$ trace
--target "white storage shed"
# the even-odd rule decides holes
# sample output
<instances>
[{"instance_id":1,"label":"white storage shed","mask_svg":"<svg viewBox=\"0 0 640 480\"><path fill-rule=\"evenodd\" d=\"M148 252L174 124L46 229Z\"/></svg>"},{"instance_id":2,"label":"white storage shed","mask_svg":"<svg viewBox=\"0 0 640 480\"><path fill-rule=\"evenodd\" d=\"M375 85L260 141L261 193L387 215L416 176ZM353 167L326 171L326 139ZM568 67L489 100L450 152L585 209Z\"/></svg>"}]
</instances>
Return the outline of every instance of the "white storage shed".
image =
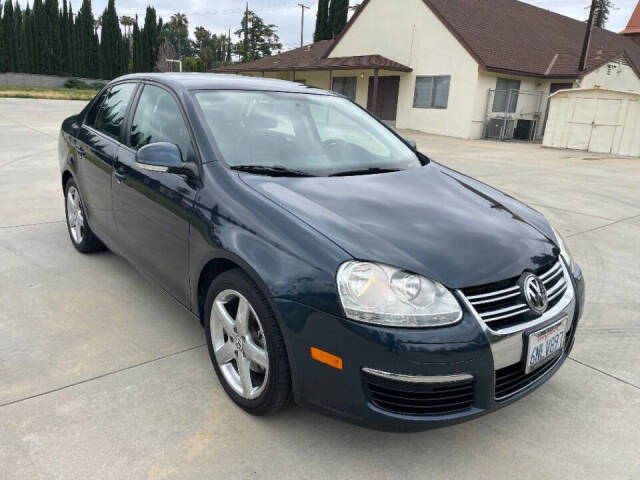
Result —
<instances>
[{"instance_id":1,"label":"white storage shed","mask_svg":"<svg viewBox=\"0 0 640 480\"><path fill-rule=\"evenodd\" d=\"M619 155L640 156L640 93L597 88L561 90L551 95L548 119L542 145L549 147L583 150L591 152Z\"/></svg>"}]
</instances>

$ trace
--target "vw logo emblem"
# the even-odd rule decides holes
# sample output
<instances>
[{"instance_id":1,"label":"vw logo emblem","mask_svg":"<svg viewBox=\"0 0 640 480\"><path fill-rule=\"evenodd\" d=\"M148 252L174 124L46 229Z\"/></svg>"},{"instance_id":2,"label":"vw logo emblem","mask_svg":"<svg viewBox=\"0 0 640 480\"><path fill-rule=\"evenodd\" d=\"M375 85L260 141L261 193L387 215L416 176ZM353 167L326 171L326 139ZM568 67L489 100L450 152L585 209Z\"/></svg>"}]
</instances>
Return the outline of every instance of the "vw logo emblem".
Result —
<instances>
[{"instance_id":1,"label":"vw logo emblem","mask_svg":"<svg viewBox=\"0 0 640 480\"><path fill-rule=\"evenodd\" d=\"M547 292L543 282L539 277L531 273L525 273L521 278L521 287L523 295L528 306L536 313L541 314L545 312L548 306Z\"/></svg>"}]
</instances>

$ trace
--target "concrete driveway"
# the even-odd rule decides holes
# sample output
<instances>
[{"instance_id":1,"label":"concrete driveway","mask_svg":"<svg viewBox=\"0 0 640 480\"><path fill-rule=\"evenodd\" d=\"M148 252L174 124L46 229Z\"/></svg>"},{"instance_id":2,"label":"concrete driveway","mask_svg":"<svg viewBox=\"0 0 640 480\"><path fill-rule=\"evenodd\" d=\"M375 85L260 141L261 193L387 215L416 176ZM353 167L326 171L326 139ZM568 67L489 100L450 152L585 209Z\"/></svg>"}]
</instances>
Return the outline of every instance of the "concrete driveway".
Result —
<instances>
[{"instance_id":1,"label":"concrete driveway","mask_svg":"<svg viewBox=\"0 0 640 480\"><path fill-rule=\"evenodd\" d=\"M415 137L422 150L442 162L508 192L539 209L566 235L570 247L584 270L588 285L588 302L571 358L549 382L528 397L498 412L459 426L415 434L388 434L361 429L293 406L278 416L254 419L228 401L213 372L199 323L112 253L82 256L73 249L67 235L56 153L57 131L63 118L82 109L82 102L1 99L0 108L0 477L9 479L90 478L134 479L273 478L281 479L464 478L485 479L508 478L640 479L640 159L607 158L575 152L549 150L533 145L458 140L404 132Z\"/></svg>"}]
</instances>

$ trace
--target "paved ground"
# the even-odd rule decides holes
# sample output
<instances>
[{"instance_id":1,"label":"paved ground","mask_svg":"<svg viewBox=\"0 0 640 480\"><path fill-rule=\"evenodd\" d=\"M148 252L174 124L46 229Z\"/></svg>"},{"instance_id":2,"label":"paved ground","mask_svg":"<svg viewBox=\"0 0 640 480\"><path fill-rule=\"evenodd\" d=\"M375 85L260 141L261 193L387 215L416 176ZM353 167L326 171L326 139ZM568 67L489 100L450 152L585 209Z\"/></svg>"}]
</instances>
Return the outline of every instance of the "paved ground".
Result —
<instances>
[{"instance_id":1,"label":"paved ground","mask_svg":"<svg viewBox=\"0 0 640 480\"><path fill-rule=\"evenodd\" d=\"M86 478L140 479L265 478L291 479L426 478L513 478L640 479L640 271L640 159L605 158L574 152L548 150L532 145L457 140L409 133L434 158L513 194L540 209L566 235L571 249L584 269L588 284L588 304L571 359L548 383L527 398L496 413L456 427L409 435L389 434L368 431L294 407L277 416L259 420L243 413L226 398L211 369L201 329L185 312L136 273L127 263L110 253L82 257L73 250L65 228L56 151L58 125L64 117L81 109L82 103L3 99L0 104L0 477L13 479Z\"/></svg>"}]
</instances>

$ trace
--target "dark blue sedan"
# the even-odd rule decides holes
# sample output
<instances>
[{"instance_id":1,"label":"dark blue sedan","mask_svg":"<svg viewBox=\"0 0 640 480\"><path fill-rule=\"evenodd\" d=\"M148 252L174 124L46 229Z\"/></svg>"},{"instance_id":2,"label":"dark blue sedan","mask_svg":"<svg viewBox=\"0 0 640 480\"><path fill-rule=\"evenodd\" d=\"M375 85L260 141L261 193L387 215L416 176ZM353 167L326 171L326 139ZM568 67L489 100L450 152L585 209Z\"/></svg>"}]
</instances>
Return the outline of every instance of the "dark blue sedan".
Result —
<instances>
[{"instance_id":1,"label":"dark blue sedan","mask_svg":"<svg viewBox=\"0 0 640 480\"><path fill-rule=\"evenodd\" d=\"M111 81L80 113L65 120L60 134L59 155L69 235L77 251L89 253L108 248L125 258L188 309L203 324L214 369L227 394L244 410L257 415L279 411L292 400L361 425L388 430L422 429L464 421L504 406L535 389L557 370L569 354L584 301L584 280L562 239L539 212L482 183L436 163L360 107L338 94L289 82L207 74L135 74Z\"/></svg>"}]
</instances>

